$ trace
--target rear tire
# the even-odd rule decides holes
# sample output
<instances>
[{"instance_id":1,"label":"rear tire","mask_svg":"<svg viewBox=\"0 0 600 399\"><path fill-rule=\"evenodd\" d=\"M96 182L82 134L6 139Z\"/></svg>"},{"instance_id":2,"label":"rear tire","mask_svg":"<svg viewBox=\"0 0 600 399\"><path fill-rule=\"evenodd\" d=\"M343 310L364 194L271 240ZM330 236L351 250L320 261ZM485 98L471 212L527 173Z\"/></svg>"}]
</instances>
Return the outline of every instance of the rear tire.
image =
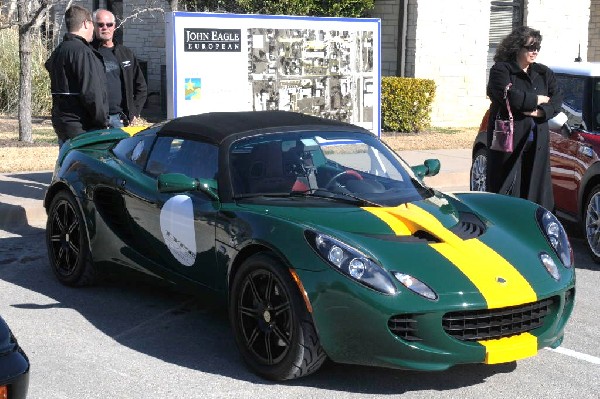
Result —
<instances>
[{"instance_id":1,"label":"rear tire","mask_svg":"<svg viewBox=\"0 0 600 399\"><path fill-rule=\"evenodd\" d=\"M484 147L477 149L474 155L470 173L470 187L471 191L487 191L486 177L487 169L487 149Z\"/></svg>"},{"instance_id":2,"label":"rear tire","mask_svg":"<svg viewBox=\"0 0 600 399\"><path fill-rule=\"evenodd\" d=\"M58 280L63 284L69 286L82 286L95 284L97 280L97 274L92 261L84 220L78 205L73 195L66 191L61 191L54 196L49 209L46 230L46 242L50 266Z\"/></svg>"},{"instance_id":3,"label":"rear tire","mask_svg":"<svg viewBox=\"0 0 600 399\"><path fill-rule=\"evenodd\" d=\"M292 379L308 375L318 370L326 358L310 315L296 285L286 267L273 257L266 254L256 254L247 259L241 266L234 279L231 290L229 314L237 345L246 364L257 374L270 380L283 380Z\"/></svg>"},{"instance_id":4,"label":"rear tire","mask_svg":"<svg viewBox=\"0 0 600 399\"><path fill-rule=\"evenodd\" d=\"M591 191L587 198L585 205L583 219L583 233L586 240L587 247L594 262L600 263L600 185L596 185Z\"/></svg>"}]
</instances>

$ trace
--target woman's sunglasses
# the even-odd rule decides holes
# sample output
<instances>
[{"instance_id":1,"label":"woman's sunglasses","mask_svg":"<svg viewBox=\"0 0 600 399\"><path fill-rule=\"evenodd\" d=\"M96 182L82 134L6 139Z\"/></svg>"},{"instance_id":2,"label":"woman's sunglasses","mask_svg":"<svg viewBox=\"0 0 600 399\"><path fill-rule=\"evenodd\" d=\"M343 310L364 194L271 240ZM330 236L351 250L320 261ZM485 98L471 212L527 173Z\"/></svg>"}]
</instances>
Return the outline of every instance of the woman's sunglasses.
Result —
<instances>
[{"instance_id":1,"label":"woman's sunglasses","mask_svg":"<svg viewBox=\"0 0 600 399\"><path fill-rule=\"evenodd\" d=\"M538 44L532 44L530 45L526 45L522 47L524 48L530 52L538 51L539 52L541 48L542 47Z\"/></svg>"}]
</instances>

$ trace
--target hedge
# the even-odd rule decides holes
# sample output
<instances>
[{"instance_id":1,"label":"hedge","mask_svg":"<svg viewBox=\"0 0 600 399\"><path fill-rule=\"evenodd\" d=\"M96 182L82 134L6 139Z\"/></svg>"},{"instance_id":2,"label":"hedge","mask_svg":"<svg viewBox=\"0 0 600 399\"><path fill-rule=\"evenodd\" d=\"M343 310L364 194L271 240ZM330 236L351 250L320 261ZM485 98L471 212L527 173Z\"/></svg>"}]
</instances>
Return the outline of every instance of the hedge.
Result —
<instances>
[{"instance_id":1,"label":"hedge","mask_svg":"<svg viewBox=\"0 0 600 399\"><path fill-rule=\"evenodd\" d=\"M430 126L430 118L431 106L435 96L435 81L427 79L396 77L382 77L381 82L381 91L382 101L381 105L382 125L382 130L390 132L418 132Z\"/></svg>"}]
</instances>

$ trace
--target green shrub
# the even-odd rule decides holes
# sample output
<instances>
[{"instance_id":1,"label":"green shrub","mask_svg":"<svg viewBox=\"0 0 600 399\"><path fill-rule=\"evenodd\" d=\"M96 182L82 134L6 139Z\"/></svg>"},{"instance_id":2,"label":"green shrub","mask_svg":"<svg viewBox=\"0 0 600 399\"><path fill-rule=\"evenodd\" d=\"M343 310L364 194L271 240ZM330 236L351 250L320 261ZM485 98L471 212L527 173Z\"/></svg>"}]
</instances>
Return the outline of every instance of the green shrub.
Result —
<instances>
[{"instance_id":1,"label":"green shrub","mask_svg":"<svg viewBox=\"0 0 600 399\"><path fill-rule=\"evenodd\" d=\"M19 79L20 67L18 34L17 29L7 28L0 30L0 71L0 113L4 114L15 115L18 113L19 96ZM49 115L51 108L50 82L48 73L45 69L44 64L49 55L48 51L43 41L39 35L34 35L32 42L32 69L31 73L32 81L32 115Z\"/></svg>"},{"instance_id":2,"label":"green shrub","mask_svg":"<svg viewBox=\"0 0 600 399\"><path fill-rule=\"evenodd\" d=\"M431 107L435 94L435 81L428 79L409 78L397 77L382 77L381 82L381 93L382 101L381 105L382 125L383 131L406 132L418 132L429 126Z\"/></svg>"}]
</instances>

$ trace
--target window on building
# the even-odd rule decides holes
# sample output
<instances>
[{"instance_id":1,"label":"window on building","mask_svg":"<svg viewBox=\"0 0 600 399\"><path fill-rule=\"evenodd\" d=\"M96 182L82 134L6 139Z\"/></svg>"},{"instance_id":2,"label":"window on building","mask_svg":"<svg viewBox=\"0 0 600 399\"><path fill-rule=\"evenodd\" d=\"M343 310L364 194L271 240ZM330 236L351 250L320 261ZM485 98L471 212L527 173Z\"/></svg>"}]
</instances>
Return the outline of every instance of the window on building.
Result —
<instances>
[{"instance_id":1,"label":"window on building","mask_svg":"<svg viewBox=\"0 0 600 399\"><path fill-rule=\"evenodd\" d=\"M524 0L493 0L491 3L489 41L488 57L486 79L489 77L489 70L494 63L493 59L497 48L502 39L507 35L515 28L523 25L523 6Z\"/></svg>"}]
</instances>

